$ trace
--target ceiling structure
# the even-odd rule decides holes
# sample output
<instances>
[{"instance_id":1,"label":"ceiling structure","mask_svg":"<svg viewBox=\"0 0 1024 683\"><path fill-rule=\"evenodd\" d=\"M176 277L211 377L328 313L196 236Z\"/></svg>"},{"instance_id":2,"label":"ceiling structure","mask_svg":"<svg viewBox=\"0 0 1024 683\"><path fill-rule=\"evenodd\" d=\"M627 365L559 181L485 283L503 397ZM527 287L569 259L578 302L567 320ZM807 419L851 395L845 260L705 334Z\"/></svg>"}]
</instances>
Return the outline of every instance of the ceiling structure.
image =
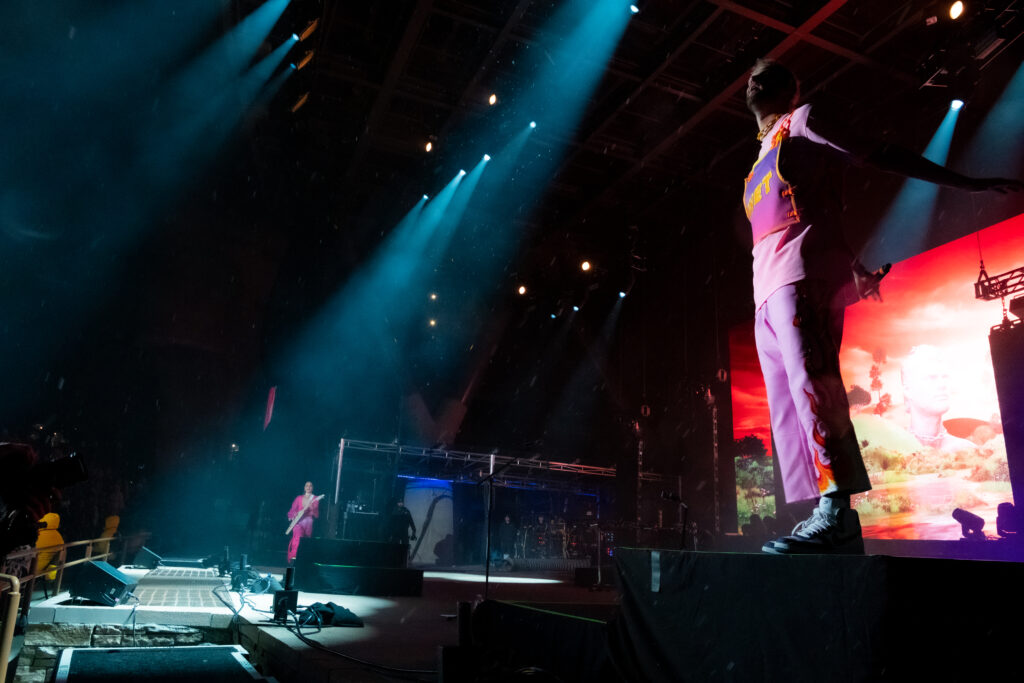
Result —
<instances>
[{"instance_id":1,"label":"ceiling structure","mask_svg":"<svg viewBox=\"0 0 1024 683\"><path fill-rule=\"evenodd\" d=\"M738 172L749 163L751 119L744 106L745 75L756 57L780 58L801 77L804 94L861 118L885 105L895 118L922 101L921 89L931 76L930 67L963 71L959 84L967 86L1007 48L1012 60L1022 23L1016 2L968 3L968 14L956 24L943 16L944 3L831 0L827 2L736 2L729 0L652 0L631 21L561 165L535 221L572 230L618 206L635 221L685 199L688 194L734 191ZM320 103L306 114L319 133L331 141L331 155L349 189L344 200L352 211L408 168L427 167L450 146L458 146L457 134L467 119L500 115L501 97L519 78L516 56L532 47L557 2L531 0L503 1L409 0L389 3L325 3L312 99ZM997 51L975 58L998 27L1004 39ZM433 159L423 151L427 140L434 141ZM491 92L500 96L495 108L486 103Z\"/></svg>"},{"instance_id":2,"label":"ceiling structure","mask_svg":"<svg viewBox=\"0 0 1024 683\"><path fill-rule=\"evenodd\" d=\"M757 56L775 56L799 74L805 96L869 133L921 150L941 119L952 92L964 88L974 98L957 125L979 125L1024 55L1019 1L972 2L959 25L938 19L943 4L905 0L809 1L648 0L630 20L546 186L533 212L514 218L524 242L503 269L507 284L528 281L532 295L498 297L457 379L447 384L412 376L429 409L449 399L462 403L464 418L451 445L465 451L517 453L596 466L616 465L614 454L636 449L636 417L648 412L647 467L684 475L686 453L705 455L711 447L710 394L725 386L714 378L727 366L728 328L751 316L749 234L738 208L741 182L756 151L754 123L743 102L746 75ZM109 301L57 363L42 360L23 383L40 398L20 401L25 420L63 412L63 422L95 426L93 440L133 438L156 455L198 451L235 436L240 424L261 425L267 388L275 384L273 357L367 259L405 211L425 193L437 191L467 159L467 130L500 129L505 108L529 78L522 56L542 49L545 25L563 0L394 0L359 3L330 0L292 0L269 47L318 19L317 31L298 49L316 51L309 66L292 75L276 99L252 114L242 127L244 149L221 155L210 178L196 176L194 195L166 212L124 266ZM897 180L853 175L852 185L871 194L849 210L854 223L870 231L899 187ZM608 298L608 307L584 307L571 327L560 332L548 314L598 294ZM635 286L610 336L604 328L614 291ZM264 2L233 0L224 17L224 33ZM573 407L557 405L583 365L591 372ZM46 310L24 327L39 330L62 317ZM369 429L346 437L388 442L394 434ZM586 255L598 265L591 280L580 279L579 260ZM552 147L540 125L527 145ZM281 390L276 421L286 415L288 394ZM561 445L576 443L585 452L560 454ZM309 92L303 107L290 111L300 96ZM596 393L603 408L589 413ZM563 357L550 358L557 340ZM337 444L336 430L321 443ZM721 425L729 424L723 399Z\"/></svg>"},{"instance_id":3,"label":"ceiling structure","mask_svg":"<svg viewBox=\"0 0 1024 683\"><path fill-rule=\"evenodd\" d=\"M618 284L644 277L648 294L641 311L626 311L616 345L600 372L621 413L634 414L641 404L661 403L678 438L680 412L700 410L711 379L726 363L722 330L752 314L749 290L749 237L738 210L739 187L756 151L753 117L745 109L744 86L754 59L765 56L781 60L801 78L802 96L870 135L922 150L954 95L992 102L1019 65L1024 49L1019 1L972 2L960 22L946 19L947 3L884 0L826 1L651 0L631 19L535 212L522 220L527 242L509 272L548 294L546 305L557 309L579 294L579 257L595 257ZM314 67L287 98L308 89L309 101L292 119L307 141L300 162L325 178L334 225L351 234L337 243L339 252L366 253L405 208L463 164L467 129L500 125L505 100L530 75L522 73L523 55L539 47L545 23L561 3L546 0L397 0L386 3L306 2L294 6L321 15ZM510 444L493 426L502 402L533 387L537 355L525 350L535 329L522 323L505 327L487 372L474 379L477 404L491 406L489 420L471 406L463 432L468 449ZM865 228L851 240L863 244L899 185L896 179L861 178L853 175L875 199L849 206L851 222ZM579 334L579 354L593 345L599 322ZM986 112L983 104L960 119L977 125ZM505 301L494 310L520 316L514 302ZM295 269L308 268L308 251L299 251ZM545 132L539 128L531 144L543 144Z\"/></svg>"}]
</instances>

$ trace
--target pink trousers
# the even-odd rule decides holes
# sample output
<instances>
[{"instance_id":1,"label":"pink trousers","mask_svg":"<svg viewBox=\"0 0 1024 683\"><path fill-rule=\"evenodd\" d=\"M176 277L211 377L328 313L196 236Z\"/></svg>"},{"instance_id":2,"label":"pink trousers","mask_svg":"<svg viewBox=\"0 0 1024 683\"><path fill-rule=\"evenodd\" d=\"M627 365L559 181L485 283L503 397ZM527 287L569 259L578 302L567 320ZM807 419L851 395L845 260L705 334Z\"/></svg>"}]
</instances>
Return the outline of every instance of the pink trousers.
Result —
<instances>
[{"instance_id":1,"label":"pink trousers","mask_svg":"<svg viewBox=\"0 0 1024 683\"><path fill-rule=\"evenodd\" d=\"M290 562L295 559L301 539L305 537L311 537L312 531L313 519L307 515L297 523L292 530L292 534L287 553L287 560Z\"/></svg>"},{"instance_id":2,"label":"pink trousers","mask_svg":"<svg viewBox=\"0 0 1024 683\"><path fill-rule=\"evenodd\" d=\"M871 489L850 418L847 395L839 370L839 348L842 336L844 311L842 306L833 305L824 285L811 281L802 281L777 289L757 310L755 318L755 341L767 391L772 431L787 503L816 499L825 494L852 494Z\"/></svg>"}]
</instances>

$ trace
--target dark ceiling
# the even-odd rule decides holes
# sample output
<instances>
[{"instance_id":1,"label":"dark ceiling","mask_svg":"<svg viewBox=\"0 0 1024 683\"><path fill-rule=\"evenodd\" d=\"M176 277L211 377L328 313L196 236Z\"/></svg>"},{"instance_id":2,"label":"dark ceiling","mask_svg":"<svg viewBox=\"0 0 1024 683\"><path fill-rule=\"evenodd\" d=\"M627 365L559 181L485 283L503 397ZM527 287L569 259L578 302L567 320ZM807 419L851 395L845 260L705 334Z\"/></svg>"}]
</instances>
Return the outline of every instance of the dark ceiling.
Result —
<instances>
[{"instance_id":1,"label":"dark ceiling","mask_svg":"<svg viewBox=\"0 0 1024 683\"><path fill-rule=\"evenodd\" d=\"M520 219L525 240L520 256L508 264L508 287L527 280L538 294L529 307L511 297L497 302L493 311L513 317L476 389L458 438L467 445L529 449L551 441L551 388L535 389L542 342L528 316L540 318L587 294L576 264L584 256L602 263L613 289L640 279L644 297L626 308L600 375L611 413L626 421L647 403L662 417L665 451L678 452L680 438L705 421L701 397L718 369L728 365L722 331L752 314L749 287L749 240L736 197L755 150L753 118L745 109L743 90L749 68L758 56L777 57L801 77L803 96L866 134L922 150L955 93L974 103L960 120L962 129L976 127L1021 61L1023 24L1018 2L968 3L968 13L956 23L945 18L947 4L885 0L762 2L652 0L631 20L536 211ZM325 174L336 221L348 226L349 237L336 242L343 253L365 253L396 218L395 207L409 206L464 161L468 131L500 126L504 99L524 80L522 55L539 45L539 34L559 3L533 0L410 1L382 3L323 3L314 70L296 91L309 90L309 103L294 115L307 146L303 162ZM898 179L854 170L847 181L865 199L848 206L851 244L863 246L899 184ZM1021 210L1019 203L996 203L966 222L951 220L933 230L933 244L943 242ZM528 397L544 405L528 425L507 426L508 403ZM596 343L601 317L581 324L571 356L582 359ZM308 268L308 252L301 253L297 270ZM498 105L487 105L489 94L498 94ZM543 130L531 144L544 145Z\"/></svg>"},{"instance_id":2,"label":"dark ceiling","mask_svg":"<svg viewBox=\"0 0 1024 683\"><path fill-rule=\"evenodd\" d=\"M931 83L956 86L969 93L992 65L1019 62L1020 46L1012 44L1022 30L1018 2L968 3L968 14L956 23L944 18L945 3L874 1L850 2L752 2L663 0L644 3L640 14L633 18L595 93L535 221L572 230L612 208L615 217L627 216L635 221L672 212L691 197L735 190L738 172L749 164L751 119L742 100L747 71L756 57L769 56L782 60L800 76L805 96L851 117L852 124L884 115L896 122L925 105L949 99L947 88L923 87L940 67L956 72ZM501 105L488 107L487 95L509 91L525 76L517 71L517 56L530 48L557 3L548 1L408 2L324 4L311 106L305 114L314 134L326 141L334 170L347 180L344 203L355 212L396 178L433 163L422 150L427 139L435 141L435 157L460 142L456 135L469 119L500 116ZM996 51L974 59L997 29L1005 39Z\"/></svg>"},{"instance_id":3,"label":"dark ceiling","mask_svg":"<svg viewBox=\"0 0 1024 683\"><path fill-rule=\"evenodd\" d=\"M725 390L712 378L728 364L727 329L751 315L749 240L737 199L756 147L754 124L742 101L747 72L758 56L776 57L800 76L804 97L868 134L922 150L955 91L972 102L960 119L964 131L977 127L1021 62L1024 45L1019 1L968 2L968 14L956 24L942 19L943 3L890 0L758 2L650 0L630 22L536 210L518 218L524 242L503 267L503 288L483 310L477 351L466 355L466 367L445 381L411 372L407 388L435 412L448 399L460 400L468 409L453 440L464 448L501 448L609 463L631 442L629 423L649 405L651 464L675 472L691 453L705 453L712 439L706 394ZM277 98L248 118L239 147L220 161L213 179L198 181L189 198L164 212L159 230L126 259L108 265L122 283L104 310L70 332L45 333L54 318L35 311L25 321L42 337L74 340L60 347L61 365L41 361L27 376L17 419L44 418L95 438L154 443L204 433L211 443L237 432L245 415L261 413L267 387L281 382L272 360L374 249L407 208L445 183L470 147L466 132L500 125L504 105L524 80L519 56L540 44L540 32L559 4L550 0L392 0L372 2L293 0L281 25L287 34L319 18L311 65L294 76ZM863 201L850 201L851 244L864 245L899 185L898 180L854 169L846 182ZM550 360L554 332L547 315L585 297L606 296L624 286L634 288L611 335L602 330L607 312L583 313L564 335L564 357ZM976 208L965 222L955 210L931 237L938 244L1021 211L1020 197ZM595 375L580 391L598 402L559 407L557 398L588 362ZM351 436L371 439L416 438L388 421L348 426ZM228 27L262 3L234 0L224 18ZM580 280L578 262L584 256L601 265L598 280ZM337 424L309 443L316 449L337 441ZM529 281L532 295L518 299L510 290L517 281ZM293 113L291 104L307 91L309 101ZM530 145L550 143L540 127ZM289 414L284 390L280 415Z\"/></svg>"}]
</instances>

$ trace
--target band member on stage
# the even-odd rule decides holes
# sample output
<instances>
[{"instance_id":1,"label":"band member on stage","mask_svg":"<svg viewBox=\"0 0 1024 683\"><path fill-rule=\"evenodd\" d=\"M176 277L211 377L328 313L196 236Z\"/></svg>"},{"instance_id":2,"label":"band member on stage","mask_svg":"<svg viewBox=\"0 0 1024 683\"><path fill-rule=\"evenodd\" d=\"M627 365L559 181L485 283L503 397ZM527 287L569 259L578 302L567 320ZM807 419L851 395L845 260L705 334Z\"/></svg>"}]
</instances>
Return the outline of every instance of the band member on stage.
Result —
<instances>
[{"instance_id":1,"label":"band member on stage","mask_svg":"<svg viewBox=\"0 0 1024 683\"><path fill-rule=\"evenodd\" d=\"M292 534L288 549L287 556L288 563L291 564L295 559L301 538L312 536L313 520L319 518L319 499L313 494L313 484L307 480L304 486L304 492L295 498L287 515L289 520L295 520L297 516L299 520L292 528Z\"/></svg>"},{"instance_id":2,"label":"band member on stage","mask_svg":"<svg viewBox=\"0 0 1024 683\"><path fill-rule=\"evenodd\" d=\"M757 122L760 154L746 180L743 201L753 232L753 270L756 344L767 391L771 422L787 502L819 500L810 517L796 527L791 535L764 544L765 553L863 553L863 542L858 516L850 507L850 495L871 489L853 428L838 359L845 306L861 298L878 298L879 284L889 267L871 273L858 263L843 239L840 218L843 207L839 184L843 165L852 161L901 175L971 191L1022 189L1021 182L998 178L974 179L955 173L905 149L864 139L855 129L827 120L809 105L798 106L799 85L792 72L774 61L758 60L747 82L746 101Z\"/></svg>"},{"instance_id":3,"label":"band member on stage","mask_svg":"<svg viewBox=\"0 0 1024 683\"><path fill-rule=\"evenodd\" d=\"M499 555L502 559L511 559L515 554L515 542L517 537L518 527L512 522L511 515L505 513L502 523L498 526L497 535L497 548Z\"/></svg>"},{"instance_id":4,"label":"band member on stage","mask_svg":"<svg viewBox=\"0 0 1024 683\"><path fill-rule=\"evenodd\" d=\"M405 546L406 551L405 555L407 558L410 539L409 531L411 530L411 540L416 540L416 527L410 511L404 506L404 502L400 499L392 499L384 519L385 527L384 533L385 541L389 543L396 543Z\"/></svg>"}]
</instances>

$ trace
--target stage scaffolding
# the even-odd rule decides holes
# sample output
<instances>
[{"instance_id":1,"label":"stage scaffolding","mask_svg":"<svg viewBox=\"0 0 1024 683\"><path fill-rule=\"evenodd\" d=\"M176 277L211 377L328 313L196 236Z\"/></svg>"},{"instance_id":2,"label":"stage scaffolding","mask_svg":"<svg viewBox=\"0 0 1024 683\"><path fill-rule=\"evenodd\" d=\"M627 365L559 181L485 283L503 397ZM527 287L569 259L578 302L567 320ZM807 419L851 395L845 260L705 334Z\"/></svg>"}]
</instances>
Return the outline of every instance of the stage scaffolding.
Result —
<instances>
[{"instance_id":1,"label":"stage scaffolding","mask_svg":"<svg viewBox=\"0 0 1024 683\"><path fill-rule=\"evenodd\" d=\"M499 487L558 491L584 495L599 495L600 484L616 478L616 468L595 466L546 460L535 457L517 457L498 454L423 447L388 443L341 439L335 466L335 504L340 493L339 486L341 470L350 466L365 471L376 471L379 465L388 466L395 476L413 478L429 478L461 483L478 483L494 472L494 486ZM645 472L641 476L643 481L657 482L667 480L661 474Z\"/></svg>"}]
</instances>

